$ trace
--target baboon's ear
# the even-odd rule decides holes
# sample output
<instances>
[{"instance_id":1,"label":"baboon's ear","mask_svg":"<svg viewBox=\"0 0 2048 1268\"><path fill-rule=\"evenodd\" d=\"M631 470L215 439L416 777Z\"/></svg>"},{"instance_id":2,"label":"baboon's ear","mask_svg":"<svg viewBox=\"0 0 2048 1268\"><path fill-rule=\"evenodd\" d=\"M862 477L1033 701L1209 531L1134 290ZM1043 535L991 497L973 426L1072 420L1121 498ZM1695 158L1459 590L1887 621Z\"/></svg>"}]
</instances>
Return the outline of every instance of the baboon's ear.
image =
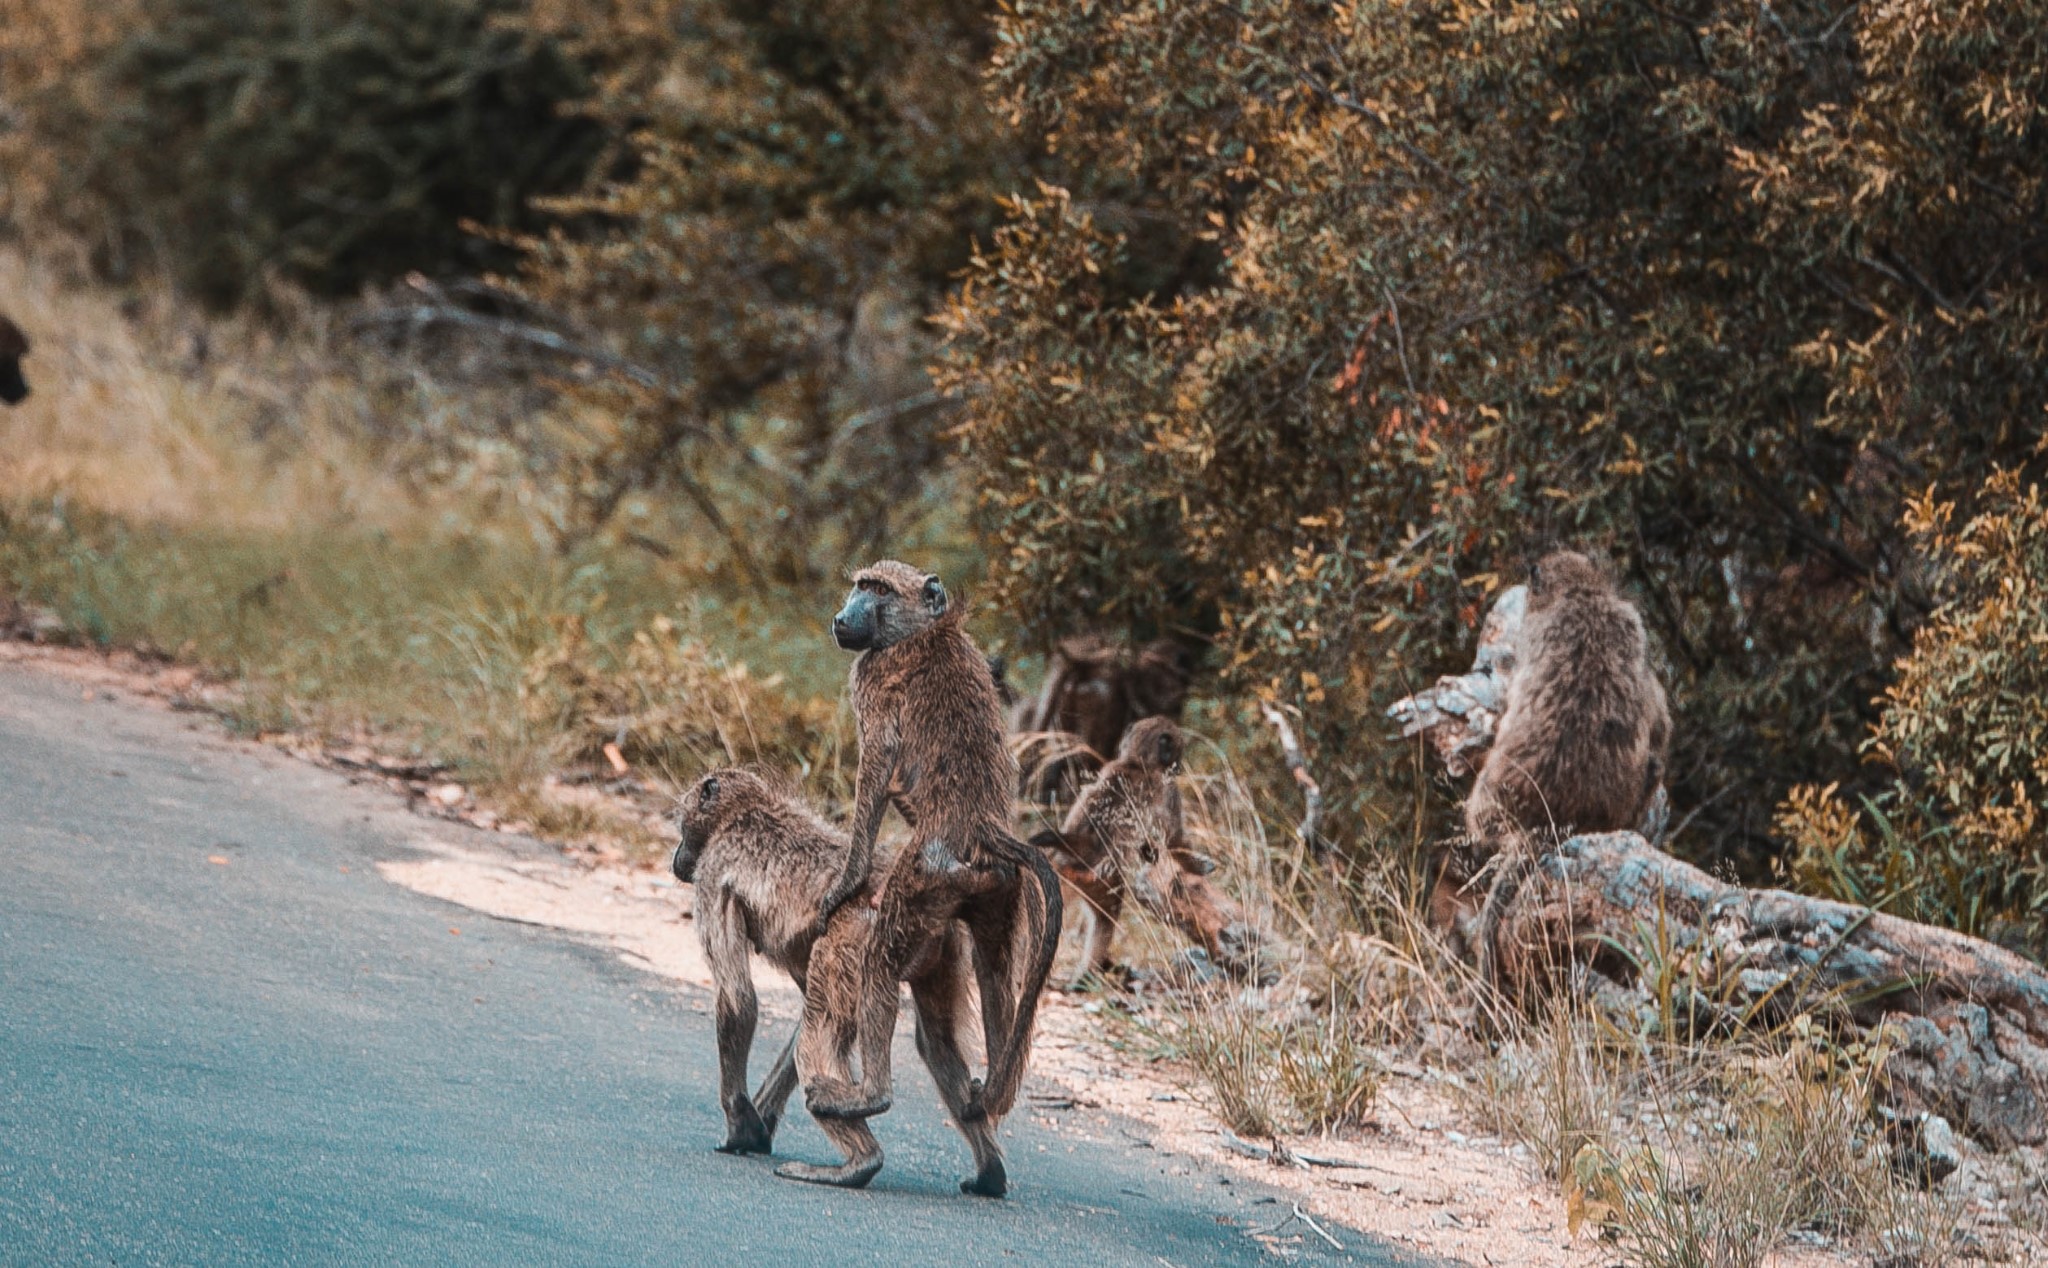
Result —
<instances>
[{"instance_id":1,"label":"baboon's ear","mask_svg":"<svg viewBox=\"0 0 2048 1268\"><path fill-rule=\"evenodd\" d=\"M707 809L714 803L720 788L719 779L715 776L707 776L700 785L700 809Z\"/></svg>"},{"instance_id":2,"label":"baboon's ear","mask_svg":"<svg viewBox=\"0 0 2048 1268\"><path fill-rule=\"evenodd\" d=\"M948 606L948 598L945 588L936 574L928 574L925 580L922 592L924 605L931 616L936 617L944 614Z\"/></svg>"},{"instance_id":3,"label":"baboon's ear","mask_svg":"<svg viewBox=\"0 0 2048 1268\"><path fill-rule=\"evenodd\" d=\"M1171 768L1179 759L1178 743L1172 732L1162 732L1157 741L1158 762L1162 768Z\"/></svg>"}]
</instances>

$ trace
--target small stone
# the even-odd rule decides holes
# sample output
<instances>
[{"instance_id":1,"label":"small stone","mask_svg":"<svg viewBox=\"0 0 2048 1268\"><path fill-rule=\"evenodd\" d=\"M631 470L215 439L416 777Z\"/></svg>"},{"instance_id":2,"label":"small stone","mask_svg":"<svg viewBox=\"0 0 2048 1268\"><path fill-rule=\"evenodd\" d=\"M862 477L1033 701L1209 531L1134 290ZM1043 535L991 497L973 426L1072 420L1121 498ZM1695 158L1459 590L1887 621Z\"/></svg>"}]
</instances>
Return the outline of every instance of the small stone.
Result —
<instances>
[{"instance_id":1,"label":"small stone","mask_svg":"<svg viewBox=\"0 0 2048 1268\"><path fill-rule=\"evenodd\" d=\"M1892 1145L1890 1161L1895 1172L1927 1189L1937 1185L1960 1168L1962 1161L1960 1146L1953 1128L1942 1116L1926 1113L1903 1115L1885 1112L1886 1135Z\"/></svg>"},{"instance_id":2,"label":"small stone","mask_svg":"<svg viewBox=\"0 0 2048 1268\"><path fill-rule=\"evenodd\" d=\"M452 808L462 805L467 799L467 791L462 785L450 782L434 786L427 795L435 804L448 808Z\"/></svg>"}]
</instances>

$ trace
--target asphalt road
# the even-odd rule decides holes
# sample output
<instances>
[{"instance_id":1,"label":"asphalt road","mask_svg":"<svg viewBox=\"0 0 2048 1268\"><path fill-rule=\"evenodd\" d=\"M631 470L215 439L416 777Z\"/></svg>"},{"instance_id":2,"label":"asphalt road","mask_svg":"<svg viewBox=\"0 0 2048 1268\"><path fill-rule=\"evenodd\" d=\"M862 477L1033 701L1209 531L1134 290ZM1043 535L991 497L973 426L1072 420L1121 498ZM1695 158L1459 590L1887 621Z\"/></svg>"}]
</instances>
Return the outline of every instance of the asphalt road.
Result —
<instances>
[{"instance_id":1,"label":"asphalt road","mask_svg":"<svg viewBox=\"0 0 2048 1268\"><path fill-rule=\"evenodd\" d=\"M375 862L412 855L420 838L538 852L546 847L415 818L387 794L214 732L211 723L124 701L16 665L0 665L0 1264L235 1264L1046 1263L1207 1265L1270 1260L1247 1230L1281 1223L1290 1208L1257 1188L1149 1150L1135 1126L1091 1138L1013 1118L1005 1130L1014 1190L1004 1203L958 1196L967 1158L908 1051L901 1052L898 1108L877 1122L888 1166L866 1193L821 1190L774 1179L774 1160L720 1156L715 1057L703 1001L568 937L445 905L383 881ZM1353 1230L1337 1229L1342 1254L1310 1235L1293 1247L1308 1262L1404 1263ZM798 1100L777 1144L785 1156L834 1161Z\"/></svg>"}]
</instances>

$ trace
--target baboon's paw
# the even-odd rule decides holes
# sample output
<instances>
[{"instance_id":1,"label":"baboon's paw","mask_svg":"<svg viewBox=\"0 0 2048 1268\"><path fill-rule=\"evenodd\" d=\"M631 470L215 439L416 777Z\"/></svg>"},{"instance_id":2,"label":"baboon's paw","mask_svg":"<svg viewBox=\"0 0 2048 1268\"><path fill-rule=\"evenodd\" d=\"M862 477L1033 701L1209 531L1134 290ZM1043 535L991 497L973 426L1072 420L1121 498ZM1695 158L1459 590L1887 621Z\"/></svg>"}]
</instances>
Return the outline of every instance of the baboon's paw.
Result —
<instances>
[{"instance_id":1,"label":"baboon's paw","mask_svg":"<svg viewBox=\"0 0 2048 1268\"><path fill-rule=\"evenodd\" d=\"M1007 1180L1005 1168L999 1161L985 1168L975 1176L960 1182L960 1190L964 1195L994 1198L1004 1198L1007 1192Z\"/></svg>"},{"instance_id":2,"label":"baboon's paw","mask_svg":"<svg viewBox=\"0 0 2048 1268\"><path fill-rule=\"evenodd\" d=\"M878 1156L872 1159L856 1161L833 1167L823 1167L797 1162L789 1162L777 1167L775 1174L779 1177L799 1182L853 1189L864 1188L881 1169L882 1159Z\"/></svg>"},{"instance_id":3,"label":"baboon's paw","mask_svg":"<svg viewBox=\"0 0 2048 1268\"><path fill-rule=\"evenodd\" d=\"M730 1154L767 1154L772 1152L773 1127L765 1122L751 1102L742 1101L736 1111L729 1116L728 1137L717 1151Z\"/></svg>"}]
</instances>

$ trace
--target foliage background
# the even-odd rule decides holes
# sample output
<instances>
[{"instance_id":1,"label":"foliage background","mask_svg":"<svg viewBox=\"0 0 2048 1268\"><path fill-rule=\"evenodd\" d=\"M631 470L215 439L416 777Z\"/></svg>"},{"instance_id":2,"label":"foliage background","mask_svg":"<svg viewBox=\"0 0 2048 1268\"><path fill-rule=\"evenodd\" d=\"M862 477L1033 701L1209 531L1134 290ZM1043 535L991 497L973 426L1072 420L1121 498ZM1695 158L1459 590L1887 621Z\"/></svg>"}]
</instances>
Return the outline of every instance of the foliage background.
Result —
<instances>
[{"instance_id":1,"label":"foliage background","mask_svg":"<svg viewBox=\"0 0 2048 1268\"><path fill-rule=\"evenodd\" d=\"M705 647L740 647L797 749L836 753L837 731L817 711L843 669L814 629L843 568L886 551L966 577L986 641L1028 654L1078 630L1212 637L1200 724L1249 759L1266 813L1288 822L1295 799L1248 704L1260 696L1298 707L1341 846L1374 863L1449 830L1456 793L1386 735L1385 704L1463 662L1489 597L1553 541L1608 553L1653 627L1680 719L1673 777L1682 854L1759 879L1784 861L1803 882L2040 943L2039 731L2024 719L2032 515L2048 338L2043 4L1934 0L1533 4L1514 0L1242 0L1188 5L974 0L605 0L234 0L0 0L0 239L34 266L0 300L44 317L38 355L121 410L37 398L9 419L16 523L40 523L55 495L110 517L8 538L15 587L83 614L138 595L202 655L278 672L300 660L128 566L153 532L232 529L241 555L182 551L193 593L290 574L268 610L299 639L334 638L343 569L305 561L362 530L405 540L383 557L405 570L456 540L492 559L466 572L539 594L489 676L507 718L530 668L548 699L522 752L589 756L599 717L644 716L647 753L709 752L705 716L656 718L662 682L712 700L738 670ZM184 469L235 473L246 498L177 496L125 455L155 445ZM58 290L105 292L90 321L126 323L116 377ZM286 520L287 490L318 486L322 530L244 550ZM319 677L330 707L372 671ZM416 692L382 694L371 713L404 717ZM491 761L529 783L543 759Z\"/></svg>"},{"instance_id":2,"label":"foliage background","mask_svg":"<svg viewBox=\"0 0 2048 1268\"><path fill-rule=\"evenodd\" d=\"M1604 549L1622 568L1666 655L1679 716L1673 787L1693 856L1759 874L1773 851L1772 808L1792 780L1850 778L1890 662L1930 608L1925 577L1899 517L1906 489L1973 489L1995 462L2025 459L2043 408L2041 7L1906 0L1887 4L1359 3L1240 2L1181 6L1020 4L1004 11L990 80L1005 109L1073 169L1114 174L1129 200L1108 211L1078 190L1045 186L1018 199L949 313L949 383L975 390L964 435L982 488L978 523L1003 549L995 575L1002 600L1035 629L1076 611L1108 622L1217 619L1229 686L1298 702L1356 817L1369 820L1404 754L1382 741L1384 704L1458 662L1487 596L1551 540ZM1124 224L1141 220L1210 245L1216 264L1151 288Z\"/></svg>"}]
</instances>

